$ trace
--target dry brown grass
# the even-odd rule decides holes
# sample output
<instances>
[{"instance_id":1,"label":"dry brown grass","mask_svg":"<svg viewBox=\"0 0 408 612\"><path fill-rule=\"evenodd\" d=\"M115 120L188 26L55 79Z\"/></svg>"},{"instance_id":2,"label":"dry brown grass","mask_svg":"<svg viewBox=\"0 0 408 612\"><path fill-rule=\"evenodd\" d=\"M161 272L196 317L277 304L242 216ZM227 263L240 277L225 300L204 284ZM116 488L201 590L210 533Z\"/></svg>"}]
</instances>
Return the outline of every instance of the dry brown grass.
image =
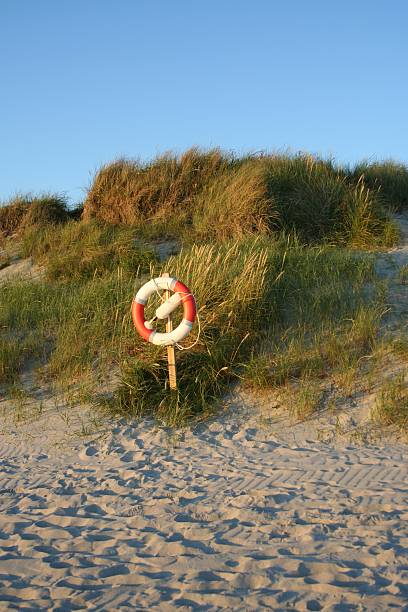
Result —
<instances>
[{"instance_id":1,"label":"dry brown grass","mask_svg":"<svg viewBox=\"0 0 408 612\"><path fill-rule=\"evenodd\" d=\"M10 235L16 232L27 212L29 204L23 197L18 196L12 200L9 204L0 208L0 233L4 236Z\"/></svg>"},{"instance_id":2,"label":"dry brown grass","mask_svg":"<svg viewBox=\"0 0 408 612\"><path fill-rule=\"evenodd\" d=\"M84 209L84 220L94 217L110 223L136 224L152 218L160 219L177 209L180 215L190 215L195 196L211 181L233 162L232 158L225 156L217 149L204 153L194 148L189 150L179 157L171 154L167 154L157 158L152 163L143 165L135 161L120 159L110 164L103 166L97 174L85 202Z\"/></svg>"},{"instance_id":3,"label":"dry brown grass","mask_svg":"<svg viewBox=\"0 0 408 612\"><path fill-rule=\"evenodd\" d=\"M215 238L220 240L241 238L245 235L266 233L271 227L272 221L277 219L277 212L272 209L268 191L268 185L265 179L265 167L263 163L256 163L246 162L236 168L225 172L206 186L198 197L193 216L193 224L194 232L201 238Z\"/></svg>"},{"instance_id":4,"label":"dry brown grass","mask_svg":"<svg viewBox=\"0 0 408 612\"><path fill-rule=\"evenodd\" d=\"M19 233L24 230L42 225L60 223L69 219L69 214L65 198L59 195L46 194L38 197L26 196L17 196L10 201L4 206L0 207L0 236L9 236L15 233Z\"/></svg>"},{"instance_id":5,"label":"dry brown grass","mask_svg":"<svg viewBox=\"0 0 408 612\"><path fill-rule=\"evenodd\" d=\"M207 152L192 148L181 156L168 154L145 164L129 160L118 160L101 168L96 175L84 204L84 220L95 218L108 223L138 225L145 233L147 229L197 240L234 240L250 234L286 232L297 234L304 243L330 242L356 246L390 245L397 240L397 232L387 212L383 209L378 189L368 189L361 178L358 183L330 160L323 160L307 155L256 155L239 158L216 149Z\"/></svg>"}]
</instances>

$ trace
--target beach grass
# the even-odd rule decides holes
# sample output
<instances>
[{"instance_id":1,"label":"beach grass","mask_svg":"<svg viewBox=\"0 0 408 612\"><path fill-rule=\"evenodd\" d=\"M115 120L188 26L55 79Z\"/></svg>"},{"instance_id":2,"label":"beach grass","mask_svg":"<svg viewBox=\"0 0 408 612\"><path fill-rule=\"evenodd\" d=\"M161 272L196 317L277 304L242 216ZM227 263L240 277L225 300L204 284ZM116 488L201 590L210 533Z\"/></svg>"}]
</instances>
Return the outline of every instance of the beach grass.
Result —
<instances>
[{"instance_id":1,"label":"beach grass","mask_svg":"<svg viewBox=\"0 0 408 612\"><path fill-rule=\"evenodd\" d=\"M18 195L0 207L0 237L20 233L29 228L33 228L47 224L56 225L64 222L68 220L70 216L65 196L57 194L43 194L38 196L28 195Z\"/></svg>"},{"instance_id":2,"label":"beach grass","mask_svg":"<svg viewBox=\"0 0 408 612\"><path fill-rule=\"evenodd\" d=\"M394 211L401 212L408 208L408 170L407 166L392 159L381 161L364 161L359 163L353 168L352 175L355 180L363 179L367 187L378 192L380 198L385 206L389 209Z\"/></svg>"},{"instance_id":3,"label":"beach grass","mask_svg":"<svg viewBox=\"0 0 408 612\"><path fill-rule=\"evenodd\" d=\"M329 246L307 247L283 238L273 243L257 238L225 244L196 245L185 249L162 264L150 262L149 276L159 276L165 269L193 288L199 308L200 338L190 351L177 351L178 393L170 393L167 387L167 365L165 349L143 342L135 332L130 315L131 296L145 279L140 268L133 278L120 267L101 276L93 275L82 280L61 278L34 282L8 281L3 285L0 300L0 324L10 337L30 338L30 355L39 355L41 345L47 353L47 361L38 368L37 377L58 382L101 379L112 367L121 372L121 383L108 408L116 414L139 416L150 411L166 423L179 424L194 416L209 413L232 383L244 381L248 385L278 385L307 374L319 376L372 351L376 331L375 300L366 287L373 279L373 257ZM14 377L25 363L14 357ZM185 347L195 341L197 325L193 335L186 338ZM157 304L150 304L152 312Z\"/></svg>"},{"instance_id":4,"label":"beach grass","mask_svg":"<svg viewBox=\"0 0 408 612\"><path fill-rule=\"evenodd\" d=\"M397 375L390 378L383 383L379 392L376 405L373 414L374 418L383 425L396 427L406 433L408 430L408 386L405 372L402 372Z\"/></svg>"},{"instance_id":5,"label":"beach grass","mask_svg":"<svg viewBox=\"0 0 408 612\"><path fill-rule=\"evenodd\" d=\"M119 268L123 274L137 277L139 273L149 271L151 262L156 262L158 258L153 249L138 241L134 229L130 227L109 225L95 221L90 222L76 221L71 221L59 226L47 224L40 227L31 228L23 234L20 253L24 257L31 256L38 265L45 265L47 278L51 280L76 281L103 276Z\"/></svg>"},{"instance_id":6,"label":"beach grass","mask_svg":"<svg viewBox=\"0 0 408 612\"><path fill-rule=\"evenodd\" d=\"M239 157L216 150L203 152L195 148L180 156L169 154L145 164L123 159L103 167L96 175L84 203L72 211L60 195L19 196L0 209L3 266L10 265L10 250L44 267L44 277L35 281L3 279L0 296L0 384L13 387L29 362L38 380L62 386L89 383L96 387L114 372L120 379L110 396L97 401L112 414L137 417L150 413L165 424L175 426L209 414L235 383L256 389L298 389L292 408L298 418L307 416L321 404L322 384L331 377L339 387L350 388L362 365L372 358L378 349L380 324L385 310L383 288L375 275L374 258L368 251L396 244L398 232L376 178L367 182L362 168L351 171L310 155L261 155ZM134 293L146 280L166 271L189 285L197 300L199 322L182 346L191 350L177 350L178 391L168 390L166 349L146 343L136 334L129 312ZM182 250L161 263L154 247L156 240L176 239ZM397 208L404 207L400 191L387 189ZM153 298L147 308L147 317L153 315L159 301ZM400 171L391 165L384 174L389 179ZM399 273L405 283L405 271Z\"/></svg>"},{"instance_id":7,"label":"beach grass","mask_svg":"<svg viewBox=\"0 0 408 612\"><path fill-rule=\"evenodd\" d=\"M326 242L368 248L391 245L398 239L398 232L381 200L379 186L367 187L363 174L359 176L327 160L304 154L291 155L265 154L237 157L217 149L205 152L198 149L192 149L179 156L170 153L145 163L122 158L104 166L97 172L84 203L84 218L88 220L95 218L110 223L138 226L143 232L147 225L151 231L162 229L164 236L176 236L186 241L235 240L244 236L283 232L296 235L305 243Z\"/></svg>"}]
</instances>

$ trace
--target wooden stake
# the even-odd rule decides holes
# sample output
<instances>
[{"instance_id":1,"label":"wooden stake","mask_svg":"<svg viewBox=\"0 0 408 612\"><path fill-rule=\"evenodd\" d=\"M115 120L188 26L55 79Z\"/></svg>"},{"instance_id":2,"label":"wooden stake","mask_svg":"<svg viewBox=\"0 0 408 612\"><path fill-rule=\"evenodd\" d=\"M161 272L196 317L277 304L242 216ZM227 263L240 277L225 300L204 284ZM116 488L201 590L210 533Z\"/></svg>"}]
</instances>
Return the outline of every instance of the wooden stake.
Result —
<instances>
[{"instance_id":1,"label":"wooden stake","mask_svg":"<svg viewBox=\"0 0 408 612\"><path fill-rule=\"evenodd\" d=\"M169 381L170 389L176 390L177 388L176 368L175 353L174 345L167 345L168 368L169 376ZM173 331L173 326L171 318L171 314L167 319L166 328L166 332L169 333ZM164 294L166 301L171 295L171 290L165 290ZM165 277L170 277L169 273L163 273L162 276Z\"/></svg>"}]
</instances>

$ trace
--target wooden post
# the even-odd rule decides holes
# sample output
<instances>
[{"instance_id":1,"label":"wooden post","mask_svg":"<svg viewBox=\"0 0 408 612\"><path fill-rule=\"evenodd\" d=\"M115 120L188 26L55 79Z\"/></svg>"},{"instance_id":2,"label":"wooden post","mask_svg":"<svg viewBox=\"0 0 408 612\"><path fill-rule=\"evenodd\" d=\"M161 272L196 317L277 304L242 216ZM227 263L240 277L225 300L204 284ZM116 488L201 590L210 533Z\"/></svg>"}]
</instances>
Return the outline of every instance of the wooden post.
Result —
<instances>
[{"instance_id":1,"label":"wooden post","mask_svg":"<svg viewBox=\"0 0 408 612\"><path fill-rule=\"evenodd\" d=\"M169 381L170 389L177 390L176 368L175 353L174 345L167 345L168 368L169 376ZM172 325L171 315L169 315L166 325L166 332L169 333L173 330L173 323ZM166 301L171 295L170 290L165 290L164 294ZM165 277L170 277L169 273L163 273L162 276Z\"/></svg>"}]
</instances>

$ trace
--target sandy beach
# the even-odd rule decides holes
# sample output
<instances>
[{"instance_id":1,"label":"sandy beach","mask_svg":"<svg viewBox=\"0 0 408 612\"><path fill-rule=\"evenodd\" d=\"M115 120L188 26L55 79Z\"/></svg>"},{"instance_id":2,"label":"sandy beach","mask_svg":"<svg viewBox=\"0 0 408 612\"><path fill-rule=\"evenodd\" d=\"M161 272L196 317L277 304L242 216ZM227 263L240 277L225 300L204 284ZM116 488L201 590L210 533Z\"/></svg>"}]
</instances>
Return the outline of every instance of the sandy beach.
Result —
<instances>
[{"instance_id":1,"label":"sandy beach","mask_svg":"<svg viewBox=\"0 0 408 612\"><path fill-rule=\"evenodd\" d=\"M57 446L55 420L45 413L35 427L23 424L1 437L0 521L1 609L105 610L109 609L190 610L379 610L408 609L408 447L403 444L369 445L329 444L306 438L313 430L299 427L297 434L275 435L270 428L259 426L259 416L243 397L241 406L236 400L219 418L174 435L149 423L132 424L121 422L106 424L108 431L98 440L64 439L62 425Z\"/></svg>"}]
</instances>

